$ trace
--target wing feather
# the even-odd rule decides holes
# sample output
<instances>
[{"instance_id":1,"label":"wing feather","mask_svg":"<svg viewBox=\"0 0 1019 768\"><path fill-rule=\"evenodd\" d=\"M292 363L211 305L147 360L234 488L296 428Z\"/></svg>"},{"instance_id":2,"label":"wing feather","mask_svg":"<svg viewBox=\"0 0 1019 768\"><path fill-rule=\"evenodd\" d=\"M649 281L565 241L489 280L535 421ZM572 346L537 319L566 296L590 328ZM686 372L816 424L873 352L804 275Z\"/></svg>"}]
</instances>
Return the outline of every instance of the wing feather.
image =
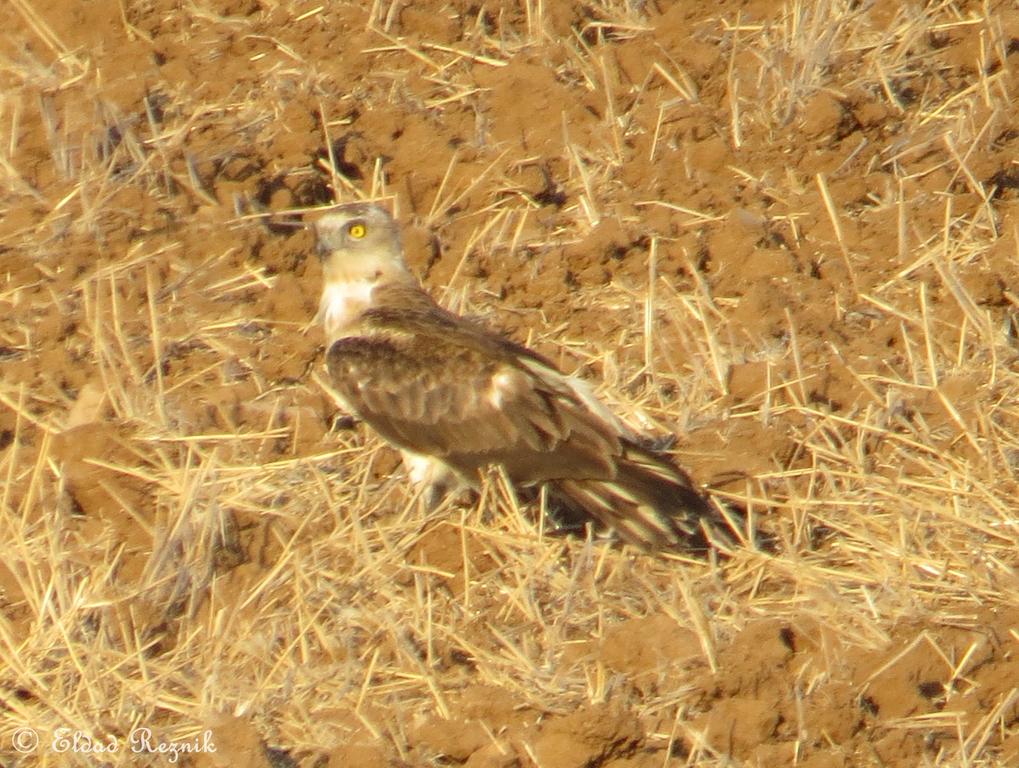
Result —
<instances>
[{"instance_id":1,"label":"wing feather","mask_svg":"<svg viewBox=\"0 0 1019 768\"><path fill-rule=\"evenodd\" d=\"M329 349L327 362L332 384L359 417L400 448L438 457L466 475L488 464L501 463L515 481L539 481L552 478L611 474L614 470L613 458L620 450L618 434L589 409L571 389L561 384L562 374L536 354L468 324L444 322L413 312L403 316L391 308L361 335L337 340ZM542 376L545 367L553 375Z\"/></svg>"}]
</instances>

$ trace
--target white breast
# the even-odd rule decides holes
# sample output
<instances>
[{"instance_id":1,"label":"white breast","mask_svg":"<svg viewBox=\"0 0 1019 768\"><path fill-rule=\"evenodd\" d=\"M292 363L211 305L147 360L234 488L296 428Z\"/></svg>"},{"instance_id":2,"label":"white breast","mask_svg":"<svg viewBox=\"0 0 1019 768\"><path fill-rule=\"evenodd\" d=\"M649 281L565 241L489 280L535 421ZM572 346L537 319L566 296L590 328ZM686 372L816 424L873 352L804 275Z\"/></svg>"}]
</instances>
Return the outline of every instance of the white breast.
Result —
<instances>
[{"instance_id":1,"label":"white breast","mask_svg":"<svg viewBox=\"0 0 1019 768\"><path fill-rule=\"evenodd\" d=\"M374 282L366 280L349 282L332 282L325 285L320 302L319 317L323 324L329 344L343 336L345 331L361 313L371 305Z\"/></svg>"}]
</instances>

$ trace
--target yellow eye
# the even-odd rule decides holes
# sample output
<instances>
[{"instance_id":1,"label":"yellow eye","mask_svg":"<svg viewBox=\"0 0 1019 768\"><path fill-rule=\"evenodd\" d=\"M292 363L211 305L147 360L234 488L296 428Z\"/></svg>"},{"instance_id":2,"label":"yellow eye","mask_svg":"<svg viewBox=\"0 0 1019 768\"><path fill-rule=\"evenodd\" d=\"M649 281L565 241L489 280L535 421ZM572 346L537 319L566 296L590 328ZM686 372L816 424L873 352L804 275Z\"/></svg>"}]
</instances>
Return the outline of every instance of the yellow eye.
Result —
<instances>
[{"instance_id":1,"label":"yellow eye","mask_svg":"<svg viewBox=\"0 0 1019 768\"><path fill-rule=\"evenodd\" d=\"M367 232L367 227L362 223L356 222L350 224L347 229L348 234L355 239L360 239L364 238Z\"/></svg>"}]
</instances>

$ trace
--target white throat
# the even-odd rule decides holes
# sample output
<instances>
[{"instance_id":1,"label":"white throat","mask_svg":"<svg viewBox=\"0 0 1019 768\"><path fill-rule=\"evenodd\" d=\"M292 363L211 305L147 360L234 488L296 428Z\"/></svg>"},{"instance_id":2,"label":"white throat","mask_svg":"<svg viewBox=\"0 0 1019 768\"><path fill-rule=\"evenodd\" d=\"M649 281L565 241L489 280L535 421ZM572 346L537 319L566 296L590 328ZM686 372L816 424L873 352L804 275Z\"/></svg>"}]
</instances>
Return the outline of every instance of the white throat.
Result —
<instances>
[{"instance_id":1,"label":"white throat","mask_svg":"<svg viewBox=\"0 0 1019 768\"><path fill-rule=\"evenodd\" d=\"M346 330L350 328L363 311L371 306L373 290L377 283L375 280L361 279L347 282L333 281L325 284L319 306L319 318L323 324L329 344L344 336Z\"/></svg>"}]
</instances>

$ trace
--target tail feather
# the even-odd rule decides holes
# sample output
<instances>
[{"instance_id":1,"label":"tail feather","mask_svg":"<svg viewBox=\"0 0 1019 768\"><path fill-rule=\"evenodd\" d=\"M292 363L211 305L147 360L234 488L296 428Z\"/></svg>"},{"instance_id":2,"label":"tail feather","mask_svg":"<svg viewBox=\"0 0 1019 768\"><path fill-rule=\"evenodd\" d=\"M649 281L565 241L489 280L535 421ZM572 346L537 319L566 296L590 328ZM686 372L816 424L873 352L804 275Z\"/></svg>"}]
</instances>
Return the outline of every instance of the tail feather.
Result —
<instances>
[{"instance_id":1,"label":"tail feather","mask_svg":"<svg viewBox=\"0 0 1019 768\"><path fill-rule=\"evenodd\" d=\"M553 489L567 504L616 532L626 541L650 551L665 549L704 549L708 544L705 526L718 518L718 514L685 473L665 457L630 444L621 456L616 458L614 476L610 478L562 479L552 482Z\"/></svg>"}]
</instances>

